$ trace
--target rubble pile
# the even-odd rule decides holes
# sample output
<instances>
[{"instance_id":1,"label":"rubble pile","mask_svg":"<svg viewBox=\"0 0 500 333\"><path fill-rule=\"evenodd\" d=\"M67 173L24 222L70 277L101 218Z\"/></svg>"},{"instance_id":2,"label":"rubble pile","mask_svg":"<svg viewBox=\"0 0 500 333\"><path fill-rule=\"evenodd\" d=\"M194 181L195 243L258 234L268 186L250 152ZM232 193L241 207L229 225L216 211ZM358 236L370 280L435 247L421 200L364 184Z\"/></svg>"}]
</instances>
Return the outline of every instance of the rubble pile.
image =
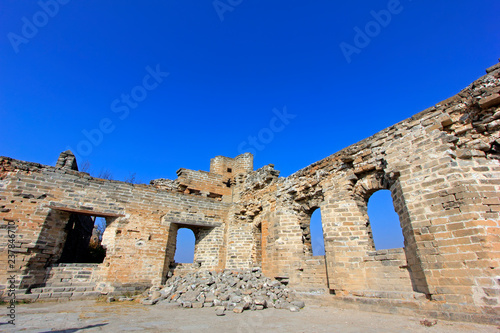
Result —
<instances>
[{"instance_id":1,"label":"rubble pile","mask_svg":"<svg viewBox=\"0 0 500 333\"><path fill-rule=\"evenodd\" d=\"M143 304L147 305L162 304L173 307L177 306L187 308L216 307L216 315L223 315L225 311L232 311L239 314L245 310L262 310L266 308L288 309L295 312L304 307L304 302L296 299L293 291L285 286L287 285L280 281L271 279L263 276L260 268L254 268L250 270L227 270L219 272L202 271L188 274L184 276L174 276L169 278L164 287L154 287L147 293L147 297L142 300Z\"/></svg>"}]
</instances>

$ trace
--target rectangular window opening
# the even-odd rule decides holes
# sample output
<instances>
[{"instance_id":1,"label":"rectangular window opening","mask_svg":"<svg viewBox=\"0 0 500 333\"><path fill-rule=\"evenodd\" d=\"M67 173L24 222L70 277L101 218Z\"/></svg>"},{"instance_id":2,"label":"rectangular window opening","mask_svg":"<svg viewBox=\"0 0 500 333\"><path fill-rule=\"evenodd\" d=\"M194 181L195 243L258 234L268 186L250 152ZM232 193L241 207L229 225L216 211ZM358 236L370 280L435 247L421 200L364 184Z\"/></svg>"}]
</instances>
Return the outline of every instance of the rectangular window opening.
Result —
<instances>
[{"instance_id":1,"label":"rectangular window opening","mask_svg":"<svg viewBox=\"0 0 500 333\"><path fill-rule=\"evenodd\" d=\"M65 229L66 237L65 243L58 263L102 263L106 255L106 250L102 244L102 237L107 225L106 219L103 217L92 216L75 213L71 213Z\"/></svg>"}]
</instances>

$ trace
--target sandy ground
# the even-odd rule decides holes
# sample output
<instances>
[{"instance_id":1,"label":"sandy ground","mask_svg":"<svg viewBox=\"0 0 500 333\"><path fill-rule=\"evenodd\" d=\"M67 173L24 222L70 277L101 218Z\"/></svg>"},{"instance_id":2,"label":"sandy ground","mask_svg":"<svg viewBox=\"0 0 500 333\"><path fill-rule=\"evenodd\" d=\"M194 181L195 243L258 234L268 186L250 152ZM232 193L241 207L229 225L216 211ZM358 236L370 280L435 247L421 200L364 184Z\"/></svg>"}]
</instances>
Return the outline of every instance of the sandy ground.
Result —
<instances>
[{"instance_id":1,"label":"sandy ground","mask_svg":"<svg viewBox=\"0 0 500 333\"><path fill-rule=\"evenodd\" d=\"M161 305L146 306L131 302L118 302L110 303L91 301L73 301L62 303L45 303L21 304L16 307L16 326L5 323L10 319L6 316L7 311L4 305L0 322L0 332L119 332L123 331L172 332L303 332L311 333L320 332L446 332L454 333L465 332L500 332L499 328L492 326L442 321L431 327L425 327L420 322L423 318L365 312L311 303L299 312L292 312L285 310L268 309L261 311L245 311L242 315L227 311L225 316L217 317L213 308L190 309L174 308L167 308Z\"/></svg>"}]
</instances>

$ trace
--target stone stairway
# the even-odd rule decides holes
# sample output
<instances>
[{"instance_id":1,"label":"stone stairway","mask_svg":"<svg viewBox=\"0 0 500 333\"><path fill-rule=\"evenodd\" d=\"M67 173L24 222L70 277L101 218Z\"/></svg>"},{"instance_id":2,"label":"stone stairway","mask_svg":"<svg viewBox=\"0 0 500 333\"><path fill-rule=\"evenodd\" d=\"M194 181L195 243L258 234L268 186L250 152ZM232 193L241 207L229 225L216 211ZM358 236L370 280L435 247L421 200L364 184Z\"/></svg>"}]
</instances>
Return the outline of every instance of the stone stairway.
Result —
<instances>
[{"instance_id":1,"label":"stone stairway","mask_svg":"<svg viewBox=\"0 0 500 333\"><path fill-rule=\"evenodd\" d=\"M16 296L18 300L33 301L49 301L70 300L93 299L101 295L96 289L96 283L93 279L94 273L98 267L98 264L59 264L50 267L46 276L46 281L44 287L33 288L25 293L20 290Z\"/></svg>"}]
</instances>

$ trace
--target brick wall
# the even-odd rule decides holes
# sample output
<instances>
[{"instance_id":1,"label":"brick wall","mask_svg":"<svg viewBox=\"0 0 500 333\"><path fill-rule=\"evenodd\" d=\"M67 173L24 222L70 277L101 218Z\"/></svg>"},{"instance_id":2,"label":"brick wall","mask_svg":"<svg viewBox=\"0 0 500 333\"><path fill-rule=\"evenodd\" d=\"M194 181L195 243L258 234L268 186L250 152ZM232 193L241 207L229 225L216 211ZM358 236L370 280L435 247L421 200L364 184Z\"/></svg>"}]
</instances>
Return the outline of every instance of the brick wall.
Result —
<instances>
[{"instance_id":1,"label":"brick wall","mask_svg":"<svg viewBox=\"0 0 500 333\"><path fill-rule=\"evenodd\" d=\"M328 284L326 267L325 256L316 256L306 259L303 266L298 274L301 283L297 285L296 289L312 292L322 293L326 293L328 289Z\"/></svg>"},{"instance_id":2,"label":"brick wall","mask_svg":"<svg viewBox=\"0 0 500 333\"><path fill-rule=\"evenodd\" d=\"M244 174L253 171L253 155L249 153L245 153L233 158L222 156L218 156L210 160L210 172L216 174L223 176L224 180L230 179L234 177L239 174Z\"/></svg>"},{"instance_id":3,"label":"brick wall","mask_svg":"<svg viewBox=\"0 0 500 333\"><path fill-rule=\"evenodd\" d=\"M408 267L406 256L403 248L398 248L394 249L388 249L369 252L367 256L364 259L364 265L367 284L365 289L372 291L381 291L395 298L400 298L401 293L413 293L413 290Z\"/></svg>"},{"instance_id":4,"label":"brick wall","mask_svg":"<svg viewBox=\"0 0 500 333\"><path fill-rule=\"evenodd\" d=\"M166 263L167 243L171 224L176 223L203 228L203 241L197 253L197 258L205 269L219 268L221 259L217 251L223 246L223 239L220 235L227 213L228 205L214 199L168 192L144 185L134 185L126 183L93 178L85 174L66 168L57 168L13 160L8 158L0 158L0 177L1 187L0 204L2 208L0 215L5 226L9 223L15 225L17 241L20 246L16 251L16 271L21 289L44 284L46 268L57 263L65 242L66 233L64 229L72 210L89 215L106 216L108 226L103 236L103 243L107 248L107 254L101 269L102 279L111 286L129 283L150 284L160 284L168 270ZM7 268L7 230L2 228L1 263ZM2 282L6 279L6 272L2 270Z\"/></svg>"},{"instance_id":5,"label":"brick wall","mask_svg":"<svg viewBox=\"0 0 500 333\"><path fill-rule=\"evenodd\" d=\"M178 180L156 180L149 186L98 179L77 171L77 162L69 151L62 154L55 168L0 157L0 217L3 222L0 232L0 263L8 268L8 229L14 230L17 244L15 269L21 288L33 287L47 282L46 272L57 263L66 240L66 227L72 213L106 217L108 226L102 238L108 252L95 277L100 290L135 288L162 283L171 269L178 274L194 269L238 269L261 265L266 276L287 278L294 287L327 286L337 299L350 300L354 298L385 299L388 305L422 309L449 319L495 322L500 316L500 195L500 66L496 65L459 94L284 178L271 164L253 172L253 156L245 153L234 158L218 156L211 160L210 172L180 169ZM375 252L367 206L370 196L378 190L390 190L404 237L404 248ZM189 227L196 235L195 264L180 266L174 264L177 229ZM324 259L312 257L309 230L311 213L320 208L326 251ZM3 282L8 277L3 270L0 275Z\"/></svg>"},{"instance_id":6,"label":"brick wall","mask_svg":"<svg viewBox=\"0 0 500 333\"><path fill-rule=\"evenodd\" d=\"M225 184L224 176L203 171L197 171L185 169L179 169L177 172L178 178L177 180L182 191L187 194L196 194L207 197L220 198L222 199L222 196L230 196L232 192L230 188L230 184ZM232 198L226 198L230 201Z\"/></svg>"},{"instance_id":7,"label":"brick wall","mask_svg":"<svg viewBox=\"0 0 500 333\"><path fill-rule=\"evenodd\" d=\"M311 210L321 208L326 254L329 288L338 295L383 295L390 284L392 292L409 295L415 299L430 299L433 304L454 304L453 312L476 312L476 318L499 312L500 276L499 228L500 150L499 130L500 126L500 66L495 66L485 75L455 96L442 102L341 151L307 167L286 178L278 178L272 167L265 167L238 179L233 195L241 206L236 213L230 215L236 220L247 217L247 223L253 223L253 212L267 217L268 225L263 271L276 276L288 276L292 284L299 286L305 282L303 272L310 257L309 245L304 239L304 228ZM383 256L373 255L373 240L367 212L367 200L375 191L390 189L405 240L404 249ZM392 259L376 260L385 256Z\"/></svg>"}]
</instances>

